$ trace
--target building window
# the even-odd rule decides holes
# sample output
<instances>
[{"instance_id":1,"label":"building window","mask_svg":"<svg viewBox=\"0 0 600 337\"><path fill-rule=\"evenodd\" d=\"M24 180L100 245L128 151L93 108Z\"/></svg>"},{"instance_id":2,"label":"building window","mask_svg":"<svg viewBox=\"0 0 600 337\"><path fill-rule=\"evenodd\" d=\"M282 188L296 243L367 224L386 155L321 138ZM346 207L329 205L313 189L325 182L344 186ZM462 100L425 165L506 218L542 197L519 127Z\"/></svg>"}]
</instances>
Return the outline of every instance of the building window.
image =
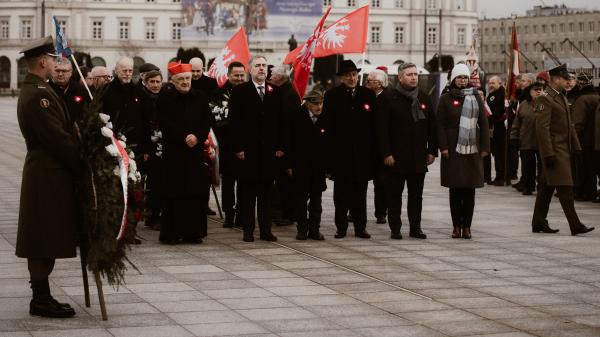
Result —
<instances>
[{"instance_id":1,"label":"building window","mask_svg":"<svg viewBox=\"0 0 600 337\"><path fill-rule=\"evenodd\" d=\"M547 29L545 28L547 28L545 24L544 23L541 27L541 30L543 34L545 34Z\"/></svg>"},{"instance_id":2,"label":"building window","mask_svg":"<svg viewBox=\"0 0 600 337\"><path fill-rule=\"evenodd\" d=\"M155 40L156 38L156 21L146 21L145 24L145 40Z\"/></svg>"},{"instance_id":3,"label":"building window","mask_svg":"<svg viewBox=\"0 0 600 337\"><path fill-rule=\"evenodd\" d=\"M21 21L20 38L23 39L28 39L32 38L32 20L30 19L22 19Z\"/></svg>"},{"instance_id":4,"label":"building window","mask_svg":"<svg viewBox=\"0 0 600 337\"><path fill-rule=\"evenodd\" d=\"M156 1L154 0L146 0L147 3L153 3Z\"/></svg>"},{"instance_id":5,"label":"building window","mask_svg":"<svg viewBox=\"0 0 600 337\"><path fill-rule=\"evenodd\" d=\"M493 45L492 46L492 53L496 53L497 52L497 48L495 44Z\"/></svg>"},{"instance_id":6,"label":"building window","mask_svg":"<svg viewBox=\"0 0 600 337\"><path fill-rule=\"evenodd\" d=\"M380 8L381 6L380 0L372 0L371 3L371 7L376 8Z\"/></svg>"},{"instance_id":7,"label":"building window","mask_svg":"<svg viewBox=\"0 0 600 337\"><path fill-rule=\"evenodd\" d=\"M459 10L464 10L466 9L465 0L456 0L456 9Z\"/></svg>"},{"instance_id":8,"label":"building window","mask_svg":"<svg viewBox=\"0 0 600 337\"><path fill-rule=\"evenodd\" d=\"M486 28L484 30L484 35L488 35L489 34L489 30L490 29Z\"/></svg>"},{"instance_id":9,"label":"building window","mask_svg":"<svg viewBox=\"0 0 600 337\"><path fill-rule=\"evenodd\" d=\"M466 28L464 27L458 27L457 30L457 45L462 46L466 45Z\"/></svg>"},{"instance_id":10,"label":"building window","mask_svg":"<svg viewBox=\"0 0 600 337\"><path fill-rule=\"evenodd\" d=\"M2 19L4 20L0 20L0 39L8 39L9 37L9 20L7 19Z\"/></svg>"},{"instance_id":11,"label":"building window","mask_svg":"<svg viewBox=\"0 0 600 337\"><path fill-rule=\"evenodd\" d=\"M395 7L398 8L404 8L404 1L402 0L395 0Z\"/></svg>"},{"instance_id":12,"label":"building window","mask_svg":"<svg viewBox=\"0 0 600 337\"><path fill-rule=\"evenodd\" d=\"M562 44L560 44L560 52L564 52L564 43Z\"/></svg>"},{"instance_id":13,"label":"building window","mask_svg":"<svg viewBox=\"0 0 600 337\"><path fill-rule=\"evenodd\" d=\"M555 50L556 52L555 46L555 42L551 42L550 46L550 50L554 52Z\"/></svg>"},{"instance_id":14,"label":"building window","mask_svg":"<svg viewBox=\"0 0 600 337\"><path fill-rule=\"evenodd\" d=\"M578 43L578 47L582 52L585 51L584 41L583 43L583 41L579 41Z\"/></svg>"},{"instance_id":15,"label":"building window","mask_svg":"<svg viewBox=\"0 0 600 337\"><path fill-rule=\"evenodd\" d=\"M93 20L92 23L92 39L95 40L102 40L103 38L103 21L99 20Z\"/></svg>"},{"instance_id":16,"label":"building window","mask_svg":"<svg viewBox=\"0 0 600 337\"><path fill-rule=\"evenodd\" d=\"M332 0L323 0L323 6L326 7L330 7L332 4Z\"/></svg>"},{"instance_id":17,"label":"building window","mask_svg":"<svg viewBox=\"0 0 600 337\"><path fill-rule=\"evenodd\" d=\"M590 32L594 32L595 28L595 26L594 22L589 22L589 30Z\"/></svg>"},{"instance_id":18,"label":"building window","mask_svg":"<svg viewBox=\"0 0 600 337\"><path fill-rule=\"evenodd\" d=\"M533 33L536 34L537 34L537 25L533 25Z\"/></svg>"},{"instance_id":19,"label":"building window","mask_svg":"<svg viewBox=\"0 0 600 337\"><path fill-rule=\"evenodd\" d=\"M589 41L588 44L588 51L590 52L594 52L594 43L593 41Z\"/></svg>"},{"instance_id":20,"label":"building window","mask_svg":"<svg viewBox=\"0 0 600 337\"><path fill-rule=\"evenodd\" d=\"M564 33L565 27L565 26L562 22L559 27L560 27L560 33Z\"/></svg>"},{"instance_id":21,"label":"building window","mask_svg":"<svg viewBox=\"0 0 600 337\"><path fill-rule=\"evenodd\" d=\"M575 28L574 23L570 23L569 26L569 32L572 32L570 33L574 32Z\"/></svg>"},{"instance_id":22,"label":"building window","mask_svg":"<svg viewBox=\"0 0 600 337\"><path fill-rule=\"evenodd\" d=\"M556 26L555 24L551 24L551 33L556 33Z\"/></svg>"},{"instance_id":23,"label":"building window","mask_svg":"<svg viewBox=\"0 0 600 337\"><path fill-rule=\"evenodd\" d=\"M489 49L488 50L488 45L484 45L484 49L485 53L488 53Z\"/></svg>"},{"instance_id":24,"label":"building window","mask_svg":"<svg viewBox=\"0 0 600 337\"><path fill-rule=\"evenodd\" d=\"M427 0L427 9L437 9L437 0Z\"/></svg>"},{"instance_id":25,"label":"building window","mask_svg":"<svg viewBox=\"0 0 600 337\"><path fill-rule=\"evenodd\" d=\"M427 32L427 44L432 45L438 44L437 43L437 27L428 27Z\"/></svg>"},{"instance_id":26,"label":"building window","mask_svg":"<svg viewBox=\"0 0 600 337\"><path fill-rule=\"evenodd\" d=\"M495 61L491 63L491 71L494 72L496 71L496 63Z\"/></svg>"},{"instance_id":27,"label":"building window","mask_svg":"<svg viewBox=\"0 0 600 337\"><path fill-rule=\"evenodd\" d=\"M355 7L356 5L356 0L347 0L347 6L350 7Z\"/></svg>"},{"instance_id":28,"label":"building window","mask_svg":"<svg viewBox=\"0 0 600 337\"><path fill-rule=\"evenodd\" d=\"M120 20L118 24L119 26L119 40L128 40L129 38L129 21L123 20L121 22Z\"/></svg>"},{"instance_id":29,"label":"building window","mask_svg":"<svg viewBox=\"0 0 600 337\"><path fill-rule=\"evenodd\" d=\"M379 26L374 25L372 26L371 27L371 43L380 43L381 41L381 27Z\"/></svg>"},{"instance_id":30,"label":"building window","mask_svg":"<svg viewBox=\"0 0 600 337\"><path fill-rule=\"evenodd\" d=\"M494 27L493 29L492 27L492 35L496 35L497 31L498 30Z\"/></svg>"},{"instance_id":31,"label":"building window","mask_svg":"<svg viewBox=\"0 0 600 337\"><path fill-rule=\"evenodd\" d=\"M394 42L397 44L404 44L405 42L405 31L404 26L396 25L395 29Z\"/></svg>"},{"instance_id":32,"label":"building window","mask_svg":"<svg viewBox=\"0 0 600 337\"><path fill-rule=\"evenodd\" d=\"M527 34L529 33L529 26L524 26L524 33Z\"/></svg>"},{"instance_id":33,"label":"building window","mask_svg":"<svg viewBox=\"0 0 600 337\"><path fill-rule=\"evenodd\" d=\"M177 21L173 21L172 24L171 36L172 40L181 40L181 22Z\"/></svg>"},{"instance_id":34,"label":"building window","mask_svg":"<svg viewBox=\"0 0 600 337\"><path fill-rule=\"evenodd\" d=\"M583 22L580 22L579 25L579 32L584 32L584 30L585 26Z\"/></svg>"},{"instance_id":35,"label":"building window","mask_svg":"<svg viewBox=\"0 0 600 337\"><path fill-rule=\"evenodd\" d=\"M181 0L172 0L172 3L181 3Z\"/></svg>"}]
</instances>

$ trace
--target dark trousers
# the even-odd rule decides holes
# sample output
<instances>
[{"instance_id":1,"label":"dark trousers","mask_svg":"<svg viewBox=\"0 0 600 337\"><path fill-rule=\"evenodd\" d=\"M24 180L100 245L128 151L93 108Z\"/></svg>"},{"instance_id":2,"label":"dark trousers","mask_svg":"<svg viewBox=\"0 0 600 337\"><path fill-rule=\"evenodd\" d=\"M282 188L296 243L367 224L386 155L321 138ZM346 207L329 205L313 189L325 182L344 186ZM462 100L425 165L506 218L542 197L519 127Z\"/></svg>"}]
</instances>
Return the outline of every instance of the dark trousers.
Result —
<instances>
[{"instance_id":1,"label":"dark trousers","mask_svg":"<svg viewBox=\"0 0 600 337\"><path fill-rule=\"evenodd\" d=\"M483 157L484 182L485 181L487 183L492 181L491 174L491 157L490 155Z\"/></svg>"},{"instance_id":2,"label":"dark trousers","mask_svg":"<svg viewBox=\"0 0 600 337\"><path fill-rule=\"evenodd\" d=\"M177 198L166 198L165 200L163 213L161 219L161 226L159 240L164 242L182 239L186 241L193 241L207 236L207 219L206 208L198 205L206 205L206 200L208 193L203 193L202 195L189 197Z\"/></svg>"},{"instance_id":3,"label":"dark trousers","mask_svg":"<svg viewBox=\"0 0 600 337\"><path fill-rule=\"evenodd\" d=\"M248 180L239 182L241 185L241 201L242 205L241 212L241 219L244 232L252 234L255 228L255 218L257 218L259 227L261 233L271 233L271 211L272 193L273 181L256 181Z\"/></svg>"},{"instance_id":4,"label":"dark trousers","mask_svg":"<svg viewBox=\"0 0 600 337\"><path fill-rule=\"evenodd\" d=\"M511 144L508 148L508 175L509 179L516 178L519 166L519 150L517 145L513 144Z\"/></svg>"},{"instance_id":5,"label":"dark trousers","mask_svg":"<svg viewBox=\"0 0 600 337\"><path fill-rule=\"evenodd\" d=\"M348 210L352 214L355 233L361 232L365 230L367 221L366 214L366 198L368 181L344 181L337 178L334 182L334 191L335 221L338 232L343 233L347 232L348 224L347 218Z\"/></svg>"},{"instance_id":6,"label":"dark trousers","mask_svg":"<svg viewBox=\"0 0 600 337\"><path fill-rule=\"evenodd\" d=\"M236 180L234 175L230 174L222 174L221 179L221 199L223 211L226 215L233 216L236 204L236 197L235 190ZM239 193L238 196L239 199Z\"/></svg>"},{"instance_id":7,"label":"dark trousers","mask_svg":"<svg viewBox=\"0 0 600 337\"><path fill-rule=\"evenodd\" d=\"M149 226L159 222L162 209L162 199L160 191L161 182L160 181L160 164L159 159L150 159L148 163L146 179L146 209L149 211L150 215L145 224Z\"/></svg>"},{"instance_id":8,"label":"dark trousers","mask_svg":"<svg viewBox=\"0 0 600 337\"><path fill-rule=\"evenodd\" d=\"M373 179L374 190L374 194L375 218L385 218L388 212L387 211L386 190L384 172L377 172L374 181Z\"/></svg>"},{"instance_id":9,"label":"dark trousers","mask_svg":"<svg viewBox=\"0 0 600 337\"><path fill-rule=\"evenodd\" d=\"M55 258L28 258L28 268L30 275L31 281L39 281L48 280L49 276L53 270L55 263Z\"/></svg>"},{"instance_id":10,"label":"dark trousers","mask_svg":"<svg viewBox=\"0 0 600 337\"><path fill-rule=\"evenodd\" d=\"M405 185L408 187L408 199L407 210L410 228L410 232L420 229L421 225L422 201L425 173L411 173L407 174L390 172L386 174L386 199L389 212L388 216L390 229L392 233L396 234L400 233L401 221L402 196Z\"/></svg>"},{"instance_id":11,"label":"dark trousers","mask_svg":"<svg viewBox=\"0 0 600 337\"><path fill-rule=\"evenodd\" d=\"M294 220L294 193L293 195L294 187L293 182L291 177L287 174L286 170L281 169L277 182L277 190L279 198L279 204L281 213L280 216L283 219Z\"/></svg>"},{"instance_id":12,"label":"dark trousers","mask_svg":"<svg viewBox=\"0 0 600 337\"><path fill-rule=\"evenodd\" d=\"M549 186L544 183L546 182L540 182L535 204L532 222L532 225L544 224L546 220L551 200L556 189L561 206L568 221L571 231L579 227L581 223L574 207L574 198L572 186Z\"/></svg>"},{"instance_id":13,"label":"dark trousers","mask_svg":"<svg viewBox=\"0 0 600 337\"><path fill-rule=\"evenodd\" d=\"M450 206L452 221L454 227L470 228L472 220L475 203L475 188L450 188L449 198L450 200Z\"/></svg>"},{"instance_id":14,"label":"dark trousers","mask_svg":"<svg viewBox=\"0 0 600 337\"><path fill-rule=\"evenodd\" d=\"M322 193L325 177L311 177L307 179L294 179L295 203L295 217L298 224L297 228L299 233L318 232L320 227L322 208Z\"/></svg>"},{"instance_id":15,"label":"dark trousers","mask_svg":"<svg viewBox=\"0 0 600 337\"><path fill-rule=\"evenodd\" d=\"M535 191L536 187L536 183L537 171L540 159L538 151L534 150L520 150L520 155L521 159L522 169L521 183L523 184L524 190Z\"/></svg>"},{"instance_id":16,"label":"dark trousers","mask_svg":"<svg viewBox=\"0 0 600 337\"><path fill-rule=\"evenodd\" d=\"M581 155L576 157L576 177L575 181L577 185L575 192L578 197L589 199L593 199L596 195L596 185L597 183L595 167L595 156L599 153L590 149L584 149Z\"/></svg>"},{"instance_id":17,"label":"dark trousers","mask_svg":"<svg viewBox=\"0 0 600 337\"><path fill-rule=\"evenodd\" d=\"M495 180L503 181L504 179L505 158L506 140L506 129L503 127L495 127L493 131L493 136L491 140L491 151L494 158L494 166L496 175L495 176Z\"/></svg>"}]
</instances>

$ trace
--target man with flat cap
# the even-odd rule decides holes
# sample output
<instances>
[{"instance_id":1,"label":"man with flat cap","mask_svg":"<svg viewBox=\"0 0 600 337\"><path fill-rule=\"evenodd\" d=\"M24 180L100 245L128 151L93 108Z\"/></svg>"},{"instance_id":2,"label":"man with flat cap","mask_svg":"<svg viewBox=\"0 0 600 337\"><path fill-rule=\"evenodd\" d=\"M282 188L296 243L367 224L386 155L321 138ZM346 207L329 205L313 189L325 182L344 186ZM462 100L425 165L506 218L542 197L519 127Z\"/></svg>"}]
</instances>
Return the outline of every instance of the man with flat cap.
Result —
<instances>
[{"instance_id":1,"label":"man with flat cap","mask_svg":"<svg viewBox=\"0 0 600 337\"><path fill-rule=\"evenodd\" d=\"M324 240L323 235L319 232L322 209L322 193L327 187L325 178L326 172L327 150L327 131L321 117L324 97L323 92L318 89L314 89L305 95L303 105L290 113L290 143L289 150L286 156L287 172L292 178L294 201L295 217L298 224L296 239L303 240L310 238L316 240Z\"/></svg>"},{"instance_id":2,"label":"man with flat cap","mask_svg":"<svg viewBox=\"0 0 600 337\"><path fill-rule=\"evenodd\" d=\"M580 152L581 148L574 128L569 110L569 104L566 97L563 93L570 76L564 64L550 70L550 82L548 83L547 96L540 96L537 100L535 110L537 114L536 123L536 131L542 166L538 192L536 199L532 222L532 232L556 233L558 230L550 228L546 219L553 194L556 189L563 210L567 218L572 235L582 234L592 231L595 227L587 227L581 223L574 207L573 182L571 171L571 157L574 152Z\"/></svg>"},{"instance_id":3,"label":"man with flat cap","mask_svg":"<svg viewBox=\"0 0 600 337\"><path fill-rule=\"evenodd\" d=\"M352 214L354 226L355 236L362 238L370 238L370 234L366 230L366 197L368 181L373 178L375 162L376 162L374 140L374 118L376 111L376 96L371 90L358 85L360 69L350 60L344 60L341 65L338 74L342 84L326 92L324 100L323 115L326 120L326 126L329 131L328 139L329 159L328 170L334 183L335 222L337 229L334 238L345 238L348 225L348 210Z\"/></svg>"},{"instance_id":4,"label":"man with flat cap","mask_svg":"<svg viewBox=\"0 0 600 337\"><path fill-rule=\"evenodd\" d=\"M30 303L30 314L45 317L71 317L76 313L69 304L60 303L53 298L50 291L48 278L54 267L56 258L72 258L76 256L76 235L79 224L75 211L76 205L74 191L75 184L83 169L72 121L64 104L47 82L51 76L56 64L56 54L52 37L48 36L34 41L21 50L27 65L28 73L24 79L17 107L18 122L27 147L21 187L16 253L18 257L27 258L33 297Z\"/></svg>"}]
</instances>

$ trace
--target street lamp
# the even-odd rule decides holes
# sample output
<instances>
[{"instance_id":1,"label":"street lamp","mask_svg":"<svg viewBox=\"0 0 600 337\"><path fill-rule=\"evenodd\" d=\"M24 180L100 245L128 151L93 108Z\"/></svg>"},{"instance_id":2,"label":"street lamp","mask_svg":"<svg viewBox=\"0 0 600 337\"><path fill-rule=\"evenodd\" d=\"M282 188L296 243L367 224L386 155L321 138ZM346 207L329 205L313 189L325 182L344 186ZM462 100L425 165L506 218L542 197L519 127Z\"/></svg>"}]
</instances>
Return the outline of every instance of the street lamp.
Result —
<instances>
[{"instance_id":1,"label":"street lamp","mask_svg":"<svg viewBox=\"0 0 600 337\"><path fill-rule=\"evenodd\" d=\"M569 42L572 47L577 50L579 54L581 54L591 65L593 70L595 68L595 64L576 46L569 38L565 38L561 43L562 46L565 42Z\"/></svg>"},{"instance_id":2,"label":"street lamp","mask_svg":"<svg viewBox=\"0 0 600 337\"><path fill-rule=\"evenodd\" d=\"M542 51L546 53L555 63L556 65L560 65L562 64L559 58L550 50L545 47L544 44L539 41L535 41L534 46L539 45L542 47Z\"/></svg>"}]
</instances>

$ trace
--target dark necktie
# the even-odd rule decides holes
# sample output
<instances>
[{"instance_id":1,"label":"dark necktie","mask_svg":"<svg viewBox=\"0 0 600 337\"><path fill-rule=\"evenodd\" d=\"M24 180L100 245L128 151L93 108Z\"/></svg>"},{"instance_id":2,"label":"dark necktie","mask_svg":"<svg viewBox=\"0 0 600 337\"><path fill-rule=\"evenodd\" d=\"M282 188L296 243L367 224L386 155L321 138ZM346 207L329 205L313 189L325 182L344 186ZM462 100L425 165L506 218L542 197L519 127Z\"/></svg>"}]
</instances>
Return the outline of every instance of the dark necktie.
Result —
<instances>
[{"instance_id":1,"label":"dark necktie","mask_svg":"<svg viewBox=\"0 0 600 337\"><path fill-rule=\"evenodd\" d=\"M264 87L262 86L258 86L259 91L259 95L262 102L264 99L265 94L264 91Z\"/></svg>"}]
</instances>

